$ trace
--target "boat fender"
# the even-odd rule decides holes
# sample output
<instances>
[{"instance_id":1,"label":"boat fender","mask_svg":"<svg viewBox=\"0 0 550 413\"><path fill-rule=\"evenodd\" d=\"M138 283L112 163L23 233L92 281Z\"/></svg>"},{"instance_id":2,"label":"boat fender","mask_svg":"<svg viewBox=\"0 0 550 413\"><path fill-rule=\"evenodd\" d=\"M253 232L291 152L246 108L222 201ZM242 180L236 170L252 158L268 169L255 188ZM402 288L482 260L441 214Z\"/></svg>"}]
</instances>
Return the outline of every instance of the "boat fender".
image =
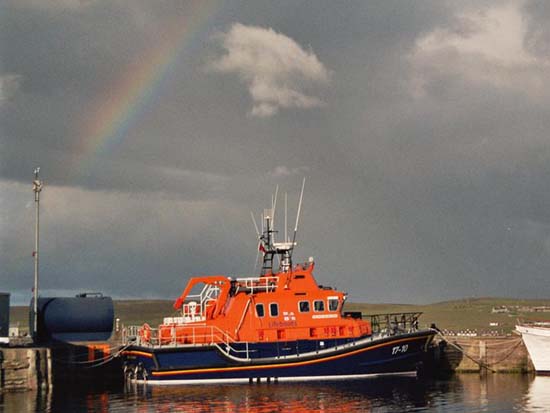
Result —
<instances>
[{"instance_id":1,"label":"boat fender","mask_svg":"<svg viewBox=\"0 0 550 413\"><path fill-rule=\"evenodd\" d=\"M149 325L150 324L145 323L139 331L139 334L142 342L149 342L151 338L151 329Z\"/></svg>"}]
</instances>

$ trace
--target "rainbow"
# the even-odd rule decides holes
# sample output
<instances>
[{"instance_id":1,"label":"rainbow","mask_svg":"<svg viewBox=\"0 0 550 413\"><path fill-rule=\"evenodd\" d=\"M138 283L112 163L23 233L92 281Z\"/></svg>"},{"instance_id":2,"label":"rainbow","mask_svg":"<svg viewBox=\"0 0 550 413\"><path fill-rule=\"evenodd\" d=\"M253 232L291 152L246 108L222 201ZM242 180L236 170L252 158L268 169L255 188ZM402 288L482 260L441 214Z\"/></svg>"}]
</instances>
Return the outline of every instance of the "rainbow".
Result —
<instances>
[{"instance_id":1,"label":"rainbow","mask_svg":"<svg viewBox=\"0 0 550 413\"><path fill-rule=\"evenodd\" d=\"M131 127L162 92L162 83L178 66L184 53L219 8L221 2L217 0L200 0L193 2L190 13L186 13L184 17L174 18L159 35L160 40L146 50L138 59L123 70L116 80L106 85L103 92L99 94L85 114L85 119L79 124L77 133L78 137L76 153L80 156L89 157L110 151L120 145L128 137L128 133Z\"/></svg>"}]
</instances>

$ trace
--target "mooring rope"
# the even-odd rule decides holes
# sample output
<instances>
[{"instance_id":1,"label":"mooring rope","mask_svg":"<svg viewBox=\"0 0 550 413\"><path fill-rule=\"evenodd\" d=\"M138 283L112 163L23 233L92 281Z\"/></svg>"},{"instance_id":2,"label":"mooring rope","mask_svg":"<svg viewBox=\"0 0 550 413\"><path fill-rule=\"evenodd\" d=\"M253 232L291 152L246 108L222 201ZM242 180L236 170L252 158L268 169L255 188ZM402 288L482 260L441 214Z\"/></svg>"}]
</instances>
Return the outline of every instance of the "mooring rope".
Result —
<instances>
[{"instance_id":1,"label":"mooring rope","mask_svg":"<svg viewBox=\"0 0 550 413\"><path fill-rule=\"evenodd\" d=\"M491 372L495 372L495 370L491 369L488 365L484 363L480 360L478 360L474 357L470 355L463 349L458 345L449 341L447 341L444 335L440 333L439 333L446 343L450 345L454 348L459 351L466 357L472 361L477 364L482 368L484 368L491 371Z\"/></svg>"},{"instance_id":2,"label":"mooring rope","mask_svg":"<svg viewBox=\"0 0 550 413\"><path fill-rule=\"evenodd\" d=\"M119 356L121 353L132 344L130 343L123 346L117 345L108 348L109 354L103 357L97 359L91 360L78 361L69 359L53 358L52 356L52 360L59 363L69 365L85 365L89 364L93 366L84 366L85 368L89 368L104 364ZM88 352L84 353L78 353L77 357L86 355L90 354ZM116 349L116 351L112 352Z\"/></svg>"},{"instance_id":3,"label":"mooring rope","mask_svg":"<svg viewBox=\"0 0 550 413\"><path fill-rule=\"evenodd\" d=\"M62 363L67 364L86 364L93 363L97 360L91 360L78 361L73 359L76 358L80 358L84 356L88 356L89 352L89 348L85 352L81 352L74 355L75 356L68 359L54 358L53 356L52 359L53 361ZM108 348L109 353L120 346L116 345ZM101 359L103 359L111 356L109 355Z\"/></svg>"},{"instance_id":4,"label":"mooring rope","mask_svg":"<svg viewBox=\"0 0 550 413\"><path fill-rule=\"evenodd\" d=\"M505 351L509 351L505 356L498 360L494 362L490 363L486 363L480 360L469 354L459 345L455 343L451 342L449 337L445 335L440 331L436 330L438 335L448 344L454 348L459 351L466 357L481 367L486 369L494 373L497 372L490 366L494 366L502 362L508 358L516 349L521 344L522 340L521 338L515 340L511 343L506 343L511 345L506 348L499 350L496 354L504 353ZM475 347L472 343L469 347ZM500 345L501 343L497 344Z\"/></svg>"},{"instance_id":5,"label":"mooring rope","mask_svg":"<svg viewBox=\"0 0 550 413\"><path fill-rule=\"evenodd\" d=\"M91 368L95 368L101 366L110 362L116 358L120 356L121 353L131 345L131 343L128 344L124 346L121 346L117 352L101 359L93 360L95 361L99 361L99 363L83 367L88 369Z\"/></svg>"},{"instance_id":6,"label":"mooring rope","mask_svg":"<svg viewBox=\"0 0 550 413\"><path fill-rule=\"evenodd\" d=\"M99 363L88 366L83 367L86 368L94 368L106 364L111 361L120 356L121 353L131 345L132 345L132 343L128 343L127 345L121 346L120 347L118 351L102 359L93 360L96 361L100 361Z\"/></svg>"},{"instance_id":7,"label":"mooring rope","mask_svg":"<svg viewBox=\"0 0 550 413\"><path fill-rule=\"evenodd\" d=\"M499 360L488 365L495 365L499 363L500 363L508 358L522 342L522 339L519 339L515 345L506 356L505 356Z\"/></svg>"}]
</instances>

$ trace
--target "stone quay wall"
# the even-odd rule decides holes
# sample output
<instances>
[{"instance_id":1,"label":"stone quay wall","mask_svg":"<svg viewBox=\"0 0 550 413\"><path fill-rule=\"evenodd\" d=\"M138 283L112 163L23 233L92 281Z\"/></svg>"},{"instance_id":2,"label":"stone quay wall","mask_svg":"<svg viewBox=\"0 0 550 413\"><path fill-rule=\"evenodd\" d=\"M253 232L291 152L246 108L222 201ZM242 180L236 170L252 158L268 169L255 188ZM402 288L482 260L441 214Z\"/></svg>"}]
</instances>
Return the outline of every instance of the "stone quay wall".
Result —
<instances>
[{"instance_id":1,"label":"stone quay wall","mask_svg":"<svg viewBox=\"0 0 550 413\"><path fill-rule=\"evenodd\" d=\"M521 338L516 335L499 337L489 336L445 336L446 345L440 345L439 354L440 361L447 369L459 372L502 373L527 373L534 372L534 368L525 346Z\"/></svg>"},{"instance_id":2,"label":"stone quay wall","mask_svg":"<svg viewBox=\"0 0 550 413\"><path fill-rule=\"evenodd\" d=\"M0 391L46 389L52 385L52 364L51 349L44 347L27 347L13 348L7 347L5 348L0 348Z\"/></svg>"}]
</instances>

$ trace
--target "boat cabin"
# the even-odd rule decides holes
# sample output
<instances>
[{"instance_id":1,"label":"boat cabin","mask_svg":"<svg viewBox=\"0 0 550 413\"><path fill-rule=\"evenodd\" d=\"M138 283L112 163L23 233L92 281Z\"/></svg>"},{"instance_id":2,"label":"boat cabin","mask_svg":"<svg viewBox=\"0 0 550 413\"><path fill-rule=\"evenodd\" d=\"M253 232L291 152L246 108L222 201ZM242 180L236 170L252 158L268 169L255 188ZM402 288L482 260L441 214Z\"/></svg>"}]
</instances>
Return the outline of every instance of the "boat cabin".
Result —
<instances>
[{"instance_id":1,"label":"boat cabin","mask_svg":"<svg viewBox=\"0 0 550 413\"><path fill-rule=\"evenodd\" d=\"M158 331L160 344L198 344L204 342L224 342L231 341L264 342L319 339L356 338L371 334L370 322L343 315L342 310L346 297L345 293L317 285L313 275L314 262L297 265L285 272L254 277L233 279L225 276L209 276L192 278L174 305L179 314L175 317L166 317Z\"/></svg>"}]
</instances>

